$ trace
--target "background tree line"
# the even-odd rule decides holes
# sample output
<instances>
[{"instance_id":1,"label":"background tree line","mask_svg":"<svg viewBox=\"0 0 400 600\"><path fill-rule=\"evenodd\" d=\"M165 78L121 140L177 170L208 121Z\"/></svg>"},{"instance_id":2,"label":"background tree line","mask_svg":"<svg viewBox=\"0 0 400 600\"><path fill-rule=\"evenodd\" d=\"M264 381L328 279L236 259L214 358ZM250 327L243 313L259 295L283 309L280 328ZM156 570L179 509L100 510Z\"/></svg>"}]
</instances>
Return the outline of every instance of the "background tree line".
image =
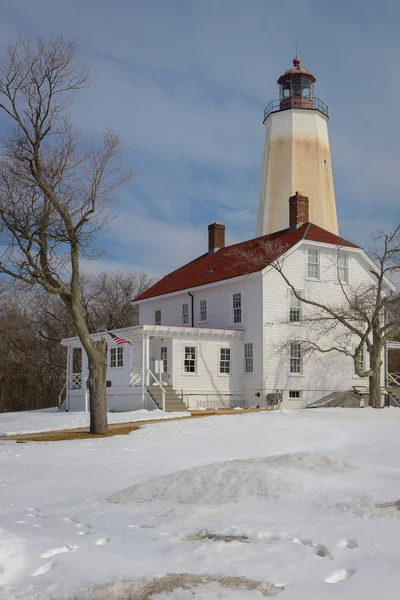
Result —
<instances>
[{"instance_id":1,"label":"background tree line","mask_svg":"<svg viewBox=\"0 0 400 600\"><path fill-rule=\"evenodd\" d=\"M56 406L58 395L65 381L66 363L66 349L59 344L61 339L77 335L72 320L64 304L58 296L50 295L41 288L18 287L14 285L0 292L0 412L37 409ZM81 281L82 307L90 332L114 329L138 324L138 308L132 305L132 299L154 282L144 273L111 273L103 272L97 275L82 275Z\"/></svg>"}]
</instances>

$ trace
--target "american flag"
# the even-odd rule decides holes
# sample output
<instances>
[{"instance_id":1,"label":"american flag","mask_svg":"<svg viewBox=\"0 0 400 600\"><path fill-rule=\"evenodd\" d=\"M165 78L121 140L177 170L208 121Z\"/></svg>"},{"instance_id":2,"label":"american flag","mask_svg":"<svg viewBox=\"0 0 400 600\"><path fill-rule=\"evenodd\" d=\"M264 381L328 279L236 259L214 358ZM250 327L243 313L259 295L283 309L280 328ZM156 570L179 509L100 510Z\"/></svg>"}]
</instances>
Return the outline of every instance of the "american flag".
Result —
<instances>
[{"instance_id":1,"label":"american flag","mask_svg":"<svg viewBox=\"0 0 400 600\"><path fill-rule=\"evenodd\" d=\"M122 337L108 331L107 332L118 346L119 345L126 343L132 345L130 341Z\"/></svg>"}]
</instances>

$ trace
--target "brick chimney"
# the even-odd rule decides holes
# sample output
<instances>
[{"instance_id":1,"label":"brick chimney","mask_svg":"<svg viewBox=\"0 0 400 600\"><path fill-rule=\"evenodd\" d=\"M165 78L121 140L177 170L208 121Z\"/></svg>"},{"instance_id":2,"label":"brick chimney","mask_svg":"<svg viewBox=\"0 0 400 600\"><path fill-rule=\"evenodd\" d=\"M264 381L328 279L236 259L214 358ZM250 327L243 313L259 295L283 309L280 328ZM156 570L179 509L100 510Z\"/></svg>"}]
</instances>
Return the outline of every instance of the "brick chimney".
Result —
<instances>
[{"instance_id":1,"label":"brick chimney","mask_svg":"<svg viewBox=\"0 0 400 600\"><path fill-rule=\"evenodd\" d=\"M225 247L225 225L220 223L216 222L208 225L209 241L209 248L208 253L211 254L215 253L218 250Z\"/></svg>"},{"instance_id":2,"label":"brick chimney","mask_svg":"<svg viewBox=\"0 0 400 600\"><path fill-rule=\"evenodd\" d=\"M307 196L303 196L301 192L296 191L295 195L289 198L289 227L296 227L303 223L309 222L309 200Z\"/></svg>"}]
</instances>

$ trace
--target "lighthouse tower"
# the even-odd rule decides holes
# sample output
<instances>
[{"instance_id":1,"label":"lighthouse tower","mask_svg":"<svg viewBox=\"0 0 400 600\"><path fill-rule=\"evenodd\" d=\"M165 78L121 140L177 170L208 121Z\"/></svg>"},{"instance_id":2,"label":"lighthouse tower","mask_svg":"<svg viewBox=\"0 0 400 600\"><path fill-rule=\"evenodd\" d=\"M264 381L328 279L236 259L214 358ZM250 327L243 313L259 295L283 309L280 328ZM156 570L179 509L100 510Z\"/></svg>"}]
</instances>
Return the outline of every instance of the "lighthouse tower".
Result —
<instances>
[{"instance_id":1,"label":"lighthouse tower","mask_svg":"<svg viewBox=\"0 0 400 600\"><path fill-rule=\"evenodd\" d=\"M256 234L260 236L287 228L289 224L289 198L298 191L309 198L309 221L337 235L338 229L327 125L328 119L328 106L319 99L314 96L315 77L306 69L300 65L300 60L296 57L293 61L293 67L287 70L278 80L280 88L280 99L270 102L264 112L265 139L262 166Z\"/></svg>"}]
</instances>

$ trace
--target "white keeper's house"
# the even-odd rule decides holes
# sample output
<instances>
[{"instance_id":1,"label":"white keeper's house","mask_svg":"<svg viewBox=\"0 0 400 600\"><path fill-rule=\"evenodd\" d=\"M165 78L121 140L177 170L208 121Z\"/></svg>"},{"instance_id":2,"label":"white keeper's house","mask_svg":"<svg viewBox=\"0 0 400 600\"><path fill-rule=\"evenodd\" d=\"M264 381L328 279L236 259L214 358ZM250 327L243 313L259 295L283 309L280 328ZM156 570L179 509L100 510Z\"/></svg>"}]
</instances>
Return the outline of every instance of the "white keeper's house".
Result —
<instances>
[{"instance_id":1,"label":"white keeper's house","mask_svg":"<svg viewBox=\"0 0 400 600\"><path fill-rule=\"evenodd\" d=\"M328 106L314 96L315 77L304 68L296 56L292 66L278 80L280 98L270 103L264 112L265 138L256 231L258 238L229 247L225 247L225 226L216 222L209 226L208 244L203 255L164 277L133 301L139 305L139 325L112 332L132 342L117 345L105 331L92 336L108 338L107 398L109 410L131 410L158 405L166 410L176 410L233 407L266 407L270 405L292 408L302 408L319 401L324 402L366 383L355 375L352 358L332 353L316 356L304 356L301 341L309 334L302 320L305 305L298 301L279 273L267 262L255 266L250 256L266 243L279 243L284 261L284 271L296 290L308 298L339 303L347 286L361 285L372 281L374 264L363 250L338 236L336 210L327 126ZM72 410L84 410L86 401L87 362L77 337L61 341L68 349L66 400L62 405ZM234 252L249 253L249 260L235 264ZM366 352L360 359L364 366L368 358ZM304 189L308 198L295 191ZM388 280L388 289L395 289Z\"/></svg>"},{"instance_id":2,"label":"white keeper's house","mask_svg":"<svg viewBox=\"0 0 400 600\"><path fill-rule=\"evenodd\" d=\"M291 224L287 229L225 248L225 227L217 222L209 226L209 248L203 255L166 276L134 300L139 306L139 326L113 331L132 343L118 345L104 332L93 336L109 338L108 403L109 410L131 410L151 406L153 398L162 408L162 397L165 393L165 410L172 410L232 407L266 407L277 402L283 407L300 408L338 392L346 392L365 382L355 375L352 359L340 354L330 354L317 357L303 357L300 340L307 335L301 319L304 306L296 298L279 273L269 265L253 267L251 257L253 252L268 241L279 241L284 250L284 270L294 287L307 297L325 302L340 299L343 292L338 280L338 273L344 284L356 285L371 280L374 264L361 248L309 222ZM87 376L85 356L79 373L73 373L72 365L79 361L73 360L72 352L81 352L78 337L62 341L69 349L68 405L71 410L83 410L85 405L84 383ZM239 250L249 254L249 264L235 264L234 253ZM301 202L303 209L308 200L296 194L291 200L294 204Z\"/></svg>"}]
</instances>

